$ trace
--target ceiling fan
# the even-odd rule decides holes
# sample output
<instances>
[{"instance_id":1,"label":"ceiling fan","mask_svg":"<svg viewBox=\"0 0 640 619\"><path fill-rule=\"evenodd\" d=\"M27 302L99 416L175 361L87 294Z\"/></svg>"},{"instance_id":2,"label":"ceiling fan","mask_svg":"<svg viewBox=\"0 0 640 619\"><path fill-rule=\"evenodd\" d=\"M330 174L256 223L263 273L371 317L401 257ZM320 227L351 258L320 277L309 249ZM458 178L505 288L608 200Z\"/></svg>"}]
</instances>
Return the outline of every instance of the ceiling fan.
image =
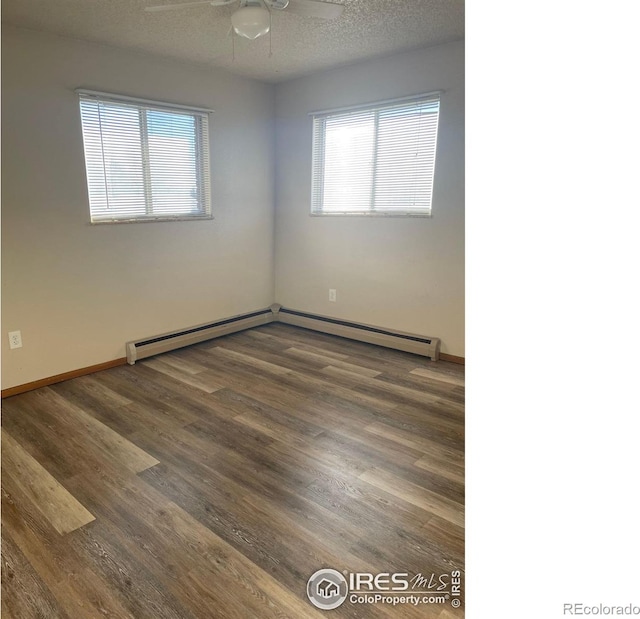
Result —
<instances>
[{"instance_id":1,"label":"ceiling fan","mask_svg":"<svg viewBox=\"0 0 640 619\"><path fill-rule=\"evenodd\" d=\"M153 12L176 10L209 4L214 7L219 7L239 3L238 9L231 16L231 23L234 32L239 35L248 39L255 39L269 32L271 25L271 10L278 11L285 11L305 17L314 17L324 19L334 19L340 16L344 9L343 5L323 0L206 0L202 1L165 5L161 5L146 7L144 11Z\"/></svg>"}]
</instances>

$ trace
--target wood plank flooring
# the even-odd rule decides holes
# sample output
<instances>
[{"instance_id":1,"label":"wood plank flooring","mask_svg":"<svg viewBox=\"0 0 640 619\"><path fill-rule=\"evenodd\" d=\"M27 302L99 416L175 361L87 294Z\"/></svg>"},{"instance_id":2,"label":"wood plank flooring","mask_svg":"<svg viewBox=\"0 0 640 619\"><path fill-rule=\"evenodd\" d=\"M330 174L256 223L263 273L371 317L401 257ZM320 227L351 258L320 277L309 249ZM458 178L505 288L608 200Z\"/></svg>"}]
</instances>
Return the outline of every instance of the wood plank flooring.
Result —
<instances>
[{"instance_id":1,"label":"wood plank flooring","mask_svg":"<svg viewBox=\"0 0 640 619\"><path fill-rule=\"evenodd\" d=\"M117 367L5 399L2 405L2 618L62 618L205 619L212 618L304 618L328 616L308 602L305 584L316 570L330 567L342 572L402 572L427 579L462 571L462 597L431 604L354 604L348 599L329 616L344 618L393 617L454 619L464 616L464 367L280 324L270 324L125 366ZM427 588L406 593L439 593Z\"/></svg>"}]
</instances>

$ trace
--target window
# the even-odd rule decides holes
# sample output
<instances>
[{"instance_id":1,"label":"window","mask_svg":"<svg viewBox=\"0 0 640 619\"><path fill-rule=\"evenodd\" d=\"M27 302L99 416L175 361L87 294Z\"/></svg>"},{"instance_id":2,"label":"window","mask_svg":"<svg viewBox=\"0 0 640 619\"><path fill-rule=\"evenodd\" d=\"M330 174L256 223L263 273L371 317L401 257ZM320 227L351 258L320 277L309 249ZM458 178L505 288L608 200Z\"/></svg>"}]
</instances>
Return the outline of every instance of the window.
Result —
<instances>
[{"instance_id":1,"label":"window","mask_svg":"<svg viewBox=\"0 0 640 619\"><path fill-rule=\"evenodd\" d=\"M430 215L434 175L440 95L432 95L381 103L368 106L313 114L312 214L371 215Z\"/></svg>"},{"instance_id":2,"label":"window","mask_svg":"<svg viewBox=\"0 0 640 619\"><path fill-rule=\"evenodd\" d=\"M209 156L208 111L121 97L88 91L78 91L79 95L91 218L91 222L137 221L202 218L211 218Z\"/></svg>"}]
</instances>

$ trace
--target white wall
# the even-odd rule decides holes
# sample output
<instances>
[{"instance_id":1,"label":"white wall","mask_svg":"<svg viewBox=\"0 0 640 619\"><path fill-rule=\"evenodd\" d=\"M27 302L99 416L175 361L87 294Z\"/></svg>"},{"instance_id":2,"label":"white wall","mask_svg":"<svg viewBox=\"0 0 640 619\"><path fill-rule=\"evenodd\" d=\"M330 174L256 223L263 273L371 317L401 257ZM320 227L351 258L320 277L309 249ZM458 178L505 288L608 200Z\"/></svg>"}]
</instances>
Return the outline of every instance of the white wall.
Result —
<instances>
[{"instance_id":1,"label":"white wall","mask_svg":"<svg viewBox=\"0 0 640 619\"><path fill-rule=\"evenodd\" d=\"M3 28L2 129L2 389L125 356L124 342L264 307L276 301L288 307L442 338L442 352L464 356L464 110L463 43L456 43L359 64L273 86L212 69L18 29ZM212 108L212 172L215 220L90 226L78 104L74 89L80 87ZM309 111L396 97L443 88L433 218L310 218L311 127ZM10 351L6 332L21 329L24 348ZM338 289L338 303L328 303L328 288ZM274 194L277 199L274 231Z\"/></svg>"},{"instance_id":2,"label":"white wall","mask_svg":"<svg viewBox=\"0 0 640 619\"><path fill-rule=\"evenodd\" d=\"M215 70L22 30L3 28L2 123L2 388L6 388L125 356L126 341L269 306L273 301L274 156L273 113L274 87ZM214 221L90 225L78 101L73 91L77 86L215 109L212 119L212 174ZM9 350L7 331L22 330L23 349Z\"/></svg>"},{"instance_id":3,"label":"white wall","mask_svg":"<svg viewBox=\"0 0 640 619\"><path fill-rule=\"evenodd\" d=\"M442 352L464 357L464 46L461 42L426 49L350 66L280 84L276 92L276 138L277 160L276 183L276 300L285 307L442 338ZM351 218L309 217L312 128L308 112L433 91L444 90L442 94L432 218ZM337 288L337 303L328 302L328 288Z\"/></svg>"}]
</instances>

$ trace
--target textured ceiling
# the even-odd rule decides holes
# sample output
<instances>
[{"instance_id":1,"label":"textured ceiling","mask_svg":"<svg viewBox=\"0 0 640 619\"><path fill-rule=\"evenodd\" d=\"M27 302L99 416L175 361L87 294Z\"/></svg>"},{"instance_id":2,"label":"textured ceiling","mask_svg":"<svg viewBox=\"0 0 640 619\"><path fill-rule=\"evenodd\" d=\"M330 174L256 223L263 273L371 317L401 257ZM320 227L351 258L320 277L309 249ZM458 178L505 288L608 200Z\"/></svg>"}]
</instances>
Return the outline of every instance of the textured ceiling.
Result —
<instances>
[{"instance_id":1,"label":"textured ceiling","mask_svg":"<svg viewBox=\"0 0 640 619\"><path fill-rule=\"evenodd\" d=\"M237 9L238 3L221 7L203 6L153 13L144 11L145 6L176 3L181 0L53 0L2 0L2 21L7 24L164 56L219 67L241 75L269 82L278 82L309 73L366 59L456 40L464 39L464 0L332 0L345 6L342 17L330 21L301 16L283 11L272 11L271 57L269 35L253 41L229 36L231 14Z\"/></svg>"}]
</instances>

